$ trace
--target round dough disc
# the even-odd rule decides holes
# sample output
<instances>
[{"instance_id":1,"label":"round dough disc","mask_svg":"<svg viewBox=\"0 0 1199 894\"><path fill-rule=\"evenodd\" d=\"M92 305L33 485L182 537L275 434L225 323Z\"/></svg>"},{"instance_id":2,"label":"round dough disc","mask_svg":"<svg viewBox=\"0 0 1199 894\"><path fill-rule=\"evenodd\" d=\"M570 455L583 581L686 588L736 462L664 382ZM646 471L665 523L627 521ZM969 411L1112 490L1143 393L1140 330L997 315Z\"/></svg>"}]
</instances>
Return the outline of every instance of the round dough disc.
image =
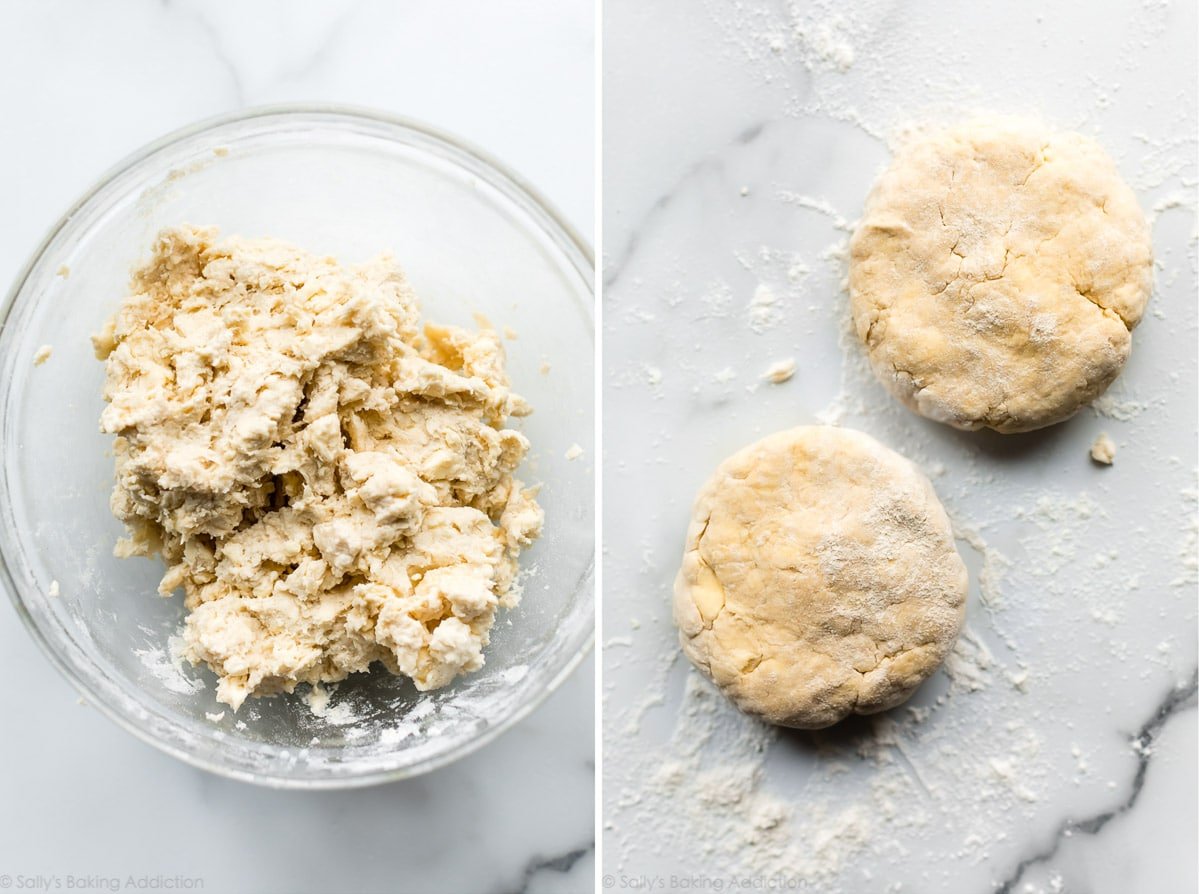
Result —
<instances>
[{"instance_id":1,"label":"round dough disc","mask_svg":"<svg viewBox=\"0 0 1199 894\"><path fill-rule=\"evenodd\" d=\"M780 432L746 447L722 463L697 496L674 592L674 615L685 654L743 710L778 725L821 729L853 713L870 714L901 704L938 667L954 643L964 618L968 574L956 550L949 521L928 480L913 464L862 433L816 425Z\"/></svg>"},{"instance_id":2,"label":"round dough disc","mask_svg":"<svg viewBox=\"0 0 1199 894\"><path fill-rule=\"evenodd\" d=\"M1148 225L1131 189L1122 181L1111 159L1095 141L1077 134L1049 132L1029 121L982 119L916 139L904 147L875 184L850 244L849 286L855 329L866 345L876 375L907 406L926 417L964 429L991 428L1001 432L1028 431L1062 421L1101 394L1118 375L1129 353L1132 329L1141 318L1151 287L1152 249Z\"/></svg>"}]
</instances>

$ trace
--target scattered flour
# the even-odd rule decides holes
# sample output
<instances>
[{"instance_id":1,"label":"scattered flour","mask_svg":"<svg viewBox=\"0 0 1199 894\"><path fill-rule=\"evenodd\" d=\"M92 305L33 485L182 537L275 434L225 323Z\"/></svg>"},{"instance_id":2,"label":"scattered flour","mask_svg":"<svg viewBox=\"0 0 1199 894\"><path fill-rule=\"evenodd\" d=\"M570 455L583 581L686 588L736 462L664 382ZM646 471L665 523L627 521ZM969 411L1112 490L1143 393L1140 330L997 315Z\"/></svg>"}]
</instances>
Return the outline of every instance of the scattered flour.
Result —
<instances>
[{"instance_id":1,"label":"scattered flour","mask_svg":"<svg viewBox=\"0 0 1199 894\"><path fill-rule=\"evenodd\" d=\"M360 719L350 703L344 700L332 705L330 704L331 696L336 690L336 685L328 685L314 684L303 697L312 714L330 724L338 726L343 726L355 723Z\"/></svg>"},{"instance_id":2,"label":"scattered flour","mask_svg":"<svg viewBox=\"0 0 1199 894\"><path fill-rule=\"evenodd\" d=\"M977 692L989 686L992 678L992 669L995 663L993 655L985 644L970 627L966 626L959 637L954 649L945 660L944 671L950 679L953 688L960 691Z\"/></svg>"},{"instance_id":3,"label":"scattered flour","mask_svg":"<svg viewBox=\"0 0 1199 894\"><path fill-rule=\"evenodd\" d=\"M1171 586L1177 588L1192 587L1199 582L1199 488L1186 488L1181 492L1184 508L1182 534L1178 549L1178 557L1181 573L1170 582Z\"/></svg>"},{"instance_id":4,"label":"scattered flour","mask_svg":"<svg viewBox=\"0 0 1199 894\"><path fill-rule=\"evenodd\" d=\"M1130 399L1121 400L1109 392L1099 397L1090 405L1092 410L1099 416L1119 421L1129 421L1135 418L1145 411L1149 407L1146 402Z\"/></svg>"},{"instance_id":5,"label":"scattered flour","mask_svg":"<svg viewBox=\"0 0 1199 894\"><path fill-rule=\"evenodd\" d=\"M176 635L169 638L167 649L157 646L133 651L141 662L166 689L177 694L186 695L197 694L205 689L202 680L191 679L185 676L181 650L182 642L180 636Z\"/></svg>"},{"instance_id":6,"label":"scattered flour","mask_svg":"<svg viewBox=\"0 0 1199 894\"><path fill-rule=\"evenodd\" d=\"M754 292L749 305L749 325L753 331L760 334L772 328L780 322L783 317L778 297L775 291L765 283L759 283Z\"/></svg>"},{"instance_id":7,"label":"scattered flour","mask_svg":"<svg viewBox=\"0 0 1199 894\"><path fill-rule=\"evenodd\" d=\"M779 190L776 197L784 203L814 211L829 218L835 229L848 233L853 229L851 223L843 216L825 199L814 197L788 190Z\"/></svg>"},{"instance_id":8,"label":"scattered flour","mask_svg":"<svg viewBox=\"0 0 1199 894\"><path fill-rule=\"evenodd\" d=\"M529 671L528 665L517 665L507 669L502 673L501 677L504 683L508 685L513 685L526 677Z\"/></svg>"}]
</instances>

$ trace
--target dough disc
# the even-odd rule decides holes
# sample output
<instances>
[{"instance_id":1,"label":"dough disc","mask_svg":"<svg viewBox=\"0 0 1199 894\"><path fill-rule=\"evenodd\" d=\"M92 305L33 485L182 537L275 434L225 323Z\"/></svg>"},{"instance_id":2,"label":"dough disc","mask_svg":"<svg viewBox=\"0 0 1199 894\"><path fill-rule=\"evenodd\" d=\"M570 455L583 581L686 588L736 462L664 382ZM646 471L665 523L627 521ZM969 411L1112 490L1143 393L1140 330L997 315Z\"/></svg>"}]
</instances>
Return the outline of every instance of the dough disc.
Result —
<instances>
[{"instance_id":1,"label":"dough disc","mask_svg":"<svg viewBox=\"0 0 1199 894\"><path fill-rule=\"evenodd\" d=\"M780 726L823 728L849 715L879 712L903 702L940 664L953 645L964 617L968 573L955 548L950 524L929 482L913 464L860 432L816 425L785 430L748 446L722 463L697 496L674 592L674 615L685 654L743 710Z\"/></svg>"},{"instance_id":2,"label":"dough disc","mask_svg":"<svg viewBox=\"0 0 1199 894\"><path fill-rule=\"evenodd\" d=\"M850 244L849 284L855 329L868 350L875 373L894 395L920 415L964 429L991 428L1001 432L1029 431L1062 421L1101 394L1118 375L1129 354L1132 328L1140 321L1151 287L1152 250L1148 225L1135 197L1101 147L1082 135L1049 133L1032 122L983 119L919 138L905 146L875 184Z\"/></svg>"}]
</instances>

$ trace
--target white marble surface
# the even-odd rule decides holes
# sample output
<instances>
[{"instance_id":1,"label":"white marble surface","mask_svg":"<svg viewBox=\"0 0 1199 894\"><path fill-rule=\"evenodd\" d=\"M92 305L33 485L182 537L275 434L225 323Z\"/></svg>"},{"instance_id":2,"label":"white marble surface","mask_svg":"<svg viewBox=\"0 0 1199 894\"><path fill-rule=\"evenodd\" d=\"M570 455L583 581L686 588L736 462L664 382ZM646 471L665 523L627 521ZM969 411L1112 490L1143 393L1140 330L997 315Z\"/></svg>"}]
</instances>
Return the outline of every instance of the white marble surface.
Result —
<instances>
[{"instance_id":1,"label":"white marble surface","mask_svg":"<svg viewBox=\"0 0 1199 894\"><path fill-rule=\"evenodd\" d=\"M593 235L593 10L590 3L547 0L510 6L482 2L230 3L76 2L7 3L0 7L0 29L9 37L0 64L6 138L0 150L0 278L9 281L59 214L106 169L147 141L195 120L245 106L294 101L335 102L369 106L427 121L484 147L530 179L589 240ZM97 876L85 890L113 890L108 879L145 875L204 879L203 890L221 892L590 891L594 866L593 661L587 660L543 707L481 752L426 777L361 791L313 794L269 791L217 778L176 762L139 742L85 705L40 655L5 598L0 609L0 677L6 680L5 731L0 743L0 877L35 876Z\"/></svg>"},{"instance_id":2,"label":"white marble surface","mask_svg":"<svg viewBox=\"0 0 1199 894\"><path fill-rule=\"evenodd\" d=\"M709 0L686 5L607 0L604 27L604 370L605 456L603 884L611 890L729 890L729 878L824 894L868 892L1182 894L1196 890L1196 543L1196 12L1194 3L1132 0L1105 4L1067 3ZM1151 311L1135 333L1132 360L1105 403L1049 430L1024 436L962 433L919 419L886 397L846 332L843 243L875 174L888 157L886 137L909 119L952 119L975 108L1036 114L1095 135L1110 149L1152 219L1158 270ZM679 657L668 605L693 493L719 460L763 433L828 419L869 432L924 466L951 514L972 576L967 630L954 657L905 708L818 734L770 731L730 709ZM1114 467L1089 462L1089 444L1104 430L1119 444ZM779 386L759 380L770 363L789 357L798 361L796 378Z\"/></svg>"}]
</instances>

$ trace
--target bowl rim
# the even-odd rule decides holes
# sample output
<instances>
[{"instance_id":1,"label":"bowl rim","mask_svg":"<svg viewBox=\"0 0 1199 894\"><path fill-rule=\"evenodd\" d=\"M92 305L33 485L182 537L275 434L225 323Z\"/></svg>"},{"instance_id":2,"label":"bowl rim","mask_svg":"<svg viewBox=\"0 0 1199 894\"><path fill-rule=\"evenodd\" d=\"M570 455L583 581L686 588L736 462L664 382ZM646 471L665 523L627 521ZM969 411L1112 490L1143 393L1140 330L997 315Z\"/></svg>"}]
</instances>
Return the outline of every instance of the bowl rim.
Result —
<instances>
[{"instance_id":1,"label":"bowl rim","mask_svg":"<svg viewBox=\"0 0 1199 894\"><path fill-rule=\"evenodd\" d=\"M169 132L139 147L111 166L57 218L17 272L0 305L0 334L7 327L10 314L30 275L53 242L83 207L120 176L168 147L224 126L260 119L325 116L397 127L482 164L514 190L517 198L527 200L532 210L543 215L590 268L581 270L592 298L587 322L594 333L596 278L594 250L576 229L534 185L490 153L448 131L409 117L353 104L300 102L259 105L207 117ZM429 773L476 752L525 719L562 685L594 647L596 633L594 599L591 626L581 644L540 689L506 716L444 752L403 767L312 778L257 773L230 766L157 737L103 699L78 670L49 642L21 596L4 551L0 548L0 589L4 589L28 632L57 671L102 714L135 737L186 764L225 777L274 789L323 790L359 788L392 782ZM593 538L592 554L575 587L595 587L596 544Z\"/></svg>"}]
</instances>

